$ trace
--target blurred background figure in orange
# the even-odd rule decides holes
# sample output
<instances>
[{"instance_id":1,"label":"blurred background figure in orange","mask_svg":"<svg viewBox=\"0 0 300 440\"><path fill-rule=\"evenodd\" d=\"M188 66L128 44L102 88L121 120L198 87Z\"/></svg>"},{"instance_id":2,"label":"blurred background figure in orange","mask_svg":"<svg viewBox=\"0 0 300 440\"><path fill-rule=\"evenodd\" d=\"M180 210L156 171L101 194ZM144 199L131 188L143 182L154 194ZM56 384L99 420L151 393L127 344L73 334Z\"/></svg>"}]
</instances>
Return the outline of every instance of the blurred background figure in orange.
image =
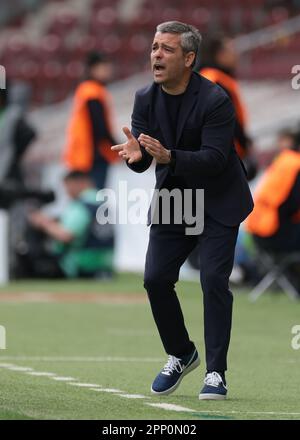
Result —
<instances>
[{"instance_id":1,"label":"blurred background figure in orange","mask_svg":"<svg viewBox=\"0 0 300 440\"><path fill-rule=\"evenodd\" d=\"M221 86L230 97L234 105L236 115L235 138L235 143L236 151L246 167L248 180L252 180L256 176L257 170L257 166L255 158L252 151L252 141L247 130L247 112L236 76L239 59L235 44L233 39L222 35L215 34L204 39L200 58L201 62L200 74Z\"/></svg>"},{"instance_id":2,"label":"blurred background figure in orange","mask_svg":"<svg viewBox=\"0 0 300 440\"><path fill-rule=\"evenodd\" d=\"M254 198L255 204L254 209L245 223L245 231L240 232L236 252L235 261L236 265L233 280L240 278L239 282L247 283L255 286L263 274L264 266L260 264L258 258L264 251L282 255L285 253L300 250L300 141L300 131L285 129L278 133L276 148L277 152L276 157L259 178L257 187L254 191ZM289 268L290 274L293 278L299 278L299 271L296 277ZM300 293L300 281L297 287Z\"/></svg>"},{"instance_id":3,"label":"blurred background figure in orange","mask_svg":"<svg viewBox=\"0 0 300 440\"><path fill-rule=\"evenodd\" d=\"M88 172L93 180L97 188L101 189L105 187L107 172L109 165L117 161L118 157L116 153L112 152L110 147L116 143L113 137L112 130L112 118L111 97L105 86L111 79L112 75L112 65L109 61L103 54L97 52L93 52L88 55L86 62L86 78L76 89L74 98L71 118L68 129L67 138L67 142L64 154L64 160L67 166L71 170L77 170Z\"/></svg>"},{"instance_id":4,"label":"blurred background figure in orange","mask_svg":"<svg viewBox=\"0 0 300 440\"><path fill-rule=\"evenodd\" d=\"M255 207L246 222L246 230L253 235L260 247L280 252L287 252L300 250L300 135L287 130L279 134L278 138L279 154L265 171L262 176L254 193L255 203Z\"/></svg>"}]
</instances>

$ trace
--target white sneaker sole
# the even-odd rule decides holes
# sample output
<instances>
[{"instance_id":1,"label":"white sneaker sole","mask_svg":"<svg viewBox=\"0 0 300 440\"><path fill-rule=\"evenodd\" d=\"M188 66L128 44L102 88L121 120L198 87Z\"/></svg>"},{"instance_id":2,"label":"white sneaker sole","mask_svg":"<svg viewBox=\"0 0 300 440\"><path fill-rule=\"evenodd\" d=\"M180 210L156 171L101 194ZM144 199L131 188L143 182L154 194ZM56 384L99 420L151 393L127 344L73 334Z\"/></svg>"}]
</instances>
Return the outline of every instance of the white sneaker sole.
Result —
<instances>
[{"instance_id":1,"label":"white sneaker sole","mask_svg":"<svg viewBox=\"0 0 300 440\"><path fill-rule=\"evenodd\" d=\"M202 393L204 394L199 394L199 400L224 400L226 399L226 395L215 394L211 393Z\"/></svg>"},{"instance_id":2,"label":"white sneaker sole","mask_svg":"<svg viewBox=\"0 0 300 440\"><path fill-rule=\"evenodd\" d=\"M178 387L180 384L180 383L185 376L187 374L197 368L200 364L200 358L198 357L190 366L185 369L183 373L175 384L170 388L164 391L160 392L154 391L151 385L151 393L157 395L168 395L175 391Z\"/></svg>"}]
</instances>

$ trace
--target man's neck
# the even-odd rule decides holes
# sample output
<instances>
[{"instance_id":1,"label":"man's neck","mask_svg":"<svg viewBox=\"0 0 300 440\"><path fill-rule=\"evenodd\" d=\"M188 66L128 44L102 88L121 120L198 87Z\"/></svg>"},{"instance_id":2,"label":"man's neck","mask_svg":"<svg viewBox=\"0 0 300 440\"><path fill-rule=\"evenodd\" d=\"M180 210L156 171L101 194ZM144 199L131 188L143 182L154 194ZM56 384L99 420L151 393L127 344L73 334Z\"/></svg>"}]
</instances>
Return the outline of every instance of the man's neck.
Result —
<instances>
[{"instance_id":1,"label":"man's neck","mask_svg":"<svg viewBox=\"0 0 300 440\"><path fill-rule=\"evenodd\" d=\"M162 83L162 87L163 91L171 95L179 95L184 93L185 92L190 80L192 73L193 72L188 72L180 82L181 83L179 83L175 85L163 85Z\"/></svg>"}]
</instances>

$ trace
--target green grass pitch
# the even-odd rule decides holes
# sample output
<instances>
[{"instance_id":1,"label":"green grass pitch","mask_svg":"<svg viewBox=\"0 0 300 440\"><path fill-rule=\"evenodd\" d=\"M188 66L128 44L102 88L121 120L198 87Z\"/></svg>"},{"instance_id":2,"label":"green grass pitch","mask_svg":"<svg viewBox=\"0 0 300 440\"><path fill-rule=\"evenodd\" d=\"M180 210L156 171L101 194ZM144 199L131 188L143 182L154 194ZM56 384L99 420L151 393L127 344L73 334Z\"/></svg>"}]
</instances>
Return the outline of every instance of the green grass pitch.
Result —
<instances>
[{"instance_id":1,"label":"green grass pitch","mask_svg":"<svg viewBox=\"0 0 300 440\"><path fill-rule=\"evenodd\" d=\"M202 294L196 282L180 282L177 288L191 339L196 343L201 357L201 366L184 378L176 393L163 397L150 395L150 384L166 360L166 355L163 350L142 285L142 276L122 274L114 282L53 282L49 281L15 282L0 289L0 324L6 328L7 349L0 351L0 419L143 419L152 420L249 419L300 419L300 373L300 350L294 350L291 345L293 325L300 324L300 303L293 303L283 294L265 294L254 304L250 303L245 292L235 290L233 325L227 376L229 393L226 402L198 401L198 394L202 384L205 367L203 337ZM75 378L75 382L95 384L105 389L118 389L122 393L92 390L88 387L71 386L68 382L58 381L48 376L38 376L6 368L5 364L22 367L32 368L33 372L52 373L58 376ZM104 297L104 301L84 302L84 296ZM169 410L149 405L158 403L176 405ZM52 301L50 293L63 294L60 301ZM144 396L141 398L128 398L126 394ZM74 294L78 295L76 301L71 299ZM14 300L9 302L10 294Z\"/></svg>"}]
</instances>

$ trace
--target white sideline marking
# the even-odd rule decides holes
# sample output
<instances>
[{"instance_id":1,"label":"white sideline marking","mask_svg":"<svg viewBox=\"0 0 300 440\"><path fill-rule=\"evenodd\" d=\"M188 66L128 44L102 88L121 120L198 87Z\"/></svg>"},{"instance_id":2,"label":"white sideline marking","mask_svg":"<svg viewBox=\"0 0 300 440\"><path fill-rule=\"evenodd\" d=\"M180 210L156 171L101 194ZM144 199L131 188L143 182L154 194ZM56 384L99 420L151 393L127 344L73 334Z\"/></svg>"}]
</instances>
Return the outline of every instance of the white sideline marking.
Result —
<instances>
[{"instance_id":1,"label":"white sideline marking","mask_svg":"<svg viewBox=\"0 0 300 440\"><path fill-rule=\"evenodd\" d=\"M28 367L14 366L9 366L11 367L6 367L8 370L13 371L28 372L33 371L33 368Z\"/></svg>"},{"instance_id":2,"label":"white sideline marking","mask_svg":"<svg viewBox=\"0 0 300 440\"><path fill-rule=\"evenodd\" d=\"M121 390L109 388L91 388L89 389L95 391L99 392L116 393L124 393Z\"/></svg>"},{"instance_id":3,"label":"white sideline marking","mask_svg":"<svg viewBox=\"0 0 300 440\"><path fill-rule=\"evenodd\" d=\"M198 411L188 408L173 404L165 403L144 403L147 405L154 407L160 408L166 410L180 412L199 412L199 409ZM202 413L202 410L201 411Z\"/></svg>"},{"instance_id":4,"label":"white sideline marking","mask_svg":"<svg viewBox=\"0 0 300 440\"><path fill-rule=\"evenodd\" d=\"M149 399L152 397L135 394L126 394L121 390L110 388L101 388L101 386L97 384L82 383L74 382L69 382L66 380L77 380L70 377L58 376L54 373L33 371L28 371L29 367L23 367L7 363L0 363L0 368L5 368L9 370L23 373L34 376L45 376L55 380L63 380L69 385L89 388L92 391L114 393L121 397L135 399ZM266 411L251 411L229 410L214 410L198 407L197 409L193 409L169 403L154 403L144 402L144 404L152 407L170 411L183 412L191 412L201 414L217 414L221 415L224 414L263 415L292 416L300 416L300 412L288 412Z\"/></svg>"},{"instance_id":5,"label":"white sideline marking","mask_svg":"<svg viewBox=\"0 0 300 440\"><path fill-rule=\"evenodd\" d=\"M134 357L121 357L99 356L91 357L79 356L41 356L43 357L35 356L1 356L1 359L5 360L18 361L25 361L58 362L140 362L144 363L159 362L163 362L166 360L162 358L140 357L142 358Z\"/></svg>"},{"instance_id":6,"label":"white sideline marking","mask_svg":"<svg viewBox=\"0 0 300 440\"><path fill-rule=\"evenodd\" d=\"M54 379L53 380L65 382L70 381L75 381L76 379L72 377L71 377L55 376L50 378Z\"/></svg>"},{"instance_id":7,"label":"white sideline marking","mask_svg":"<svg viewBox=\"0 0 300 440\"><path fill-rule=\"evenodd\" d=\"M56 374L55 373L47 372L41 372L33 371L31 372L27 372L26 374L34 376L39 376L43 377L41 376L49 377L56 376Z\"/></svg>"},{"instance_id":8,"label":"white sideline marking","mask_svg":"<svg viewBox=\"0 0 300 440\"><path fill-rule=\"evenodd\" d=\"M72 382L68 382L68 385L80 387L95 388L97 387L98 388L102 386L98 384L84 383Z\"/></svg>"}]
</instances>

